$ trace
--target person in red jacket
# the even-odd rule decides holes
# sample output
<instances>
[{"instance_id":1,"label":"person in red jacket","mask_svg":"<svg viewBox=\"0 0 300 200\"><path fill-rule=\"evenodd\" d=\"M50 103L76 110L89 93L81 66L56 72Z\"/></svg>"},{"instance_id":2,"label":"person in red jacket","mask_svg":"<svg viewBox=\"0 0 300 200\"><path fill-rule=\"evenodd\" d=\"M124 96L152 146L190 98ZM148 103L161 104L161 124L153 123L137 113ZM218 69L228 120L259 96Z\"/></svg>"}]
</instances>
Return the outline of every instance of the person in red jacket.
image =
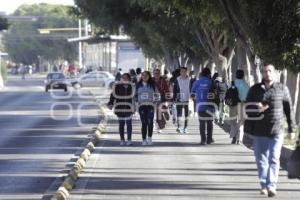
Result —
<instances>
[{"instance_id":1,"label":"person in red jacket","mask_svg":"<svg viewBox=\"0 0 300 200\"><path fill-rule=\"evenodd\" d=\"M153 72L153 79L160 94L160 100L157 105L156 110L156 121L157 123L155 124L157 132L160 133L161 133L161 129L163 129L166 123L166 120L162 114L162 109L167 111L167 107L166 103L171 99L170 96L169 85L167 81L161 76L161 72L160 69L156 68Z\"/></svg>"}]
</instances>

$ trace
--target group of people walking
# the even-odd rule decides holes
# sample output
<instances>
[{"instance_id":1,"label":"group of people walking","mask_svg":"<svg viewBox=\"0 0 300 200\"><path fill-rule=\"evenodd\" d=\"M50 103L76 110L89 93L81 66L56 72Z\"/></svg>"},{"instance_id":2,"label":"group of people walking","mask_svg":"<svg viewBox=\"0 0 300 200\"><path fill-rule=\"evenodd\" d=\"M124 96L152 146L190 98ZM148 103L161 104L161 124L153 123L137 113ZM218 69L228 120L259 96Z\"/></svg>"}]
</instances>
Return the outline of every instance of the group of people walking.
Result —
<instances>
[{"instance_id":1,"label":"group of people walking","mask_svg":"<svg viewBox=\"0 0 300 200\"><path fill-rule=\"evenodd\" d=\"M131 137L132 133L132 116L137 110L140 115L140 119L142 124L141 130L142 134L142 145L151 145L154 126L159 134L165 126L166 122L170 117L168 113L172 113L173 122L176 126L176 132L184 134L188 133L188 122L191 111L189 106L191 99L193 103L193 111L198 114L199 120L199 127L201 139L200 144L202 145L214 143L213 132L213 120L223 126L225 117L224 111L226 94L228 86L220 75L216 73L212 76L209 68L204 68L197 79L193 72L188 73L187 68L182 67L173 72L170 79L164 73L164 77L158 68L154 69L152 74L148 71L142 71L140 77L135 77L136 81L132 80L133 76L133 72L121 74L119 69L118 80L115 85L108 104L111 110L114 106L114 110L119 119L119 129L121 141L120 145L132 145ZM244 74L242 70L238 70L236 74L236 79L233 84L239 91L239 104L230 106L230 116L232 117L230 134L233 144L238 143L242 137L243 121L242 117L233 117L238 115L238 108L243 106L249 87L244 79ZM127 123L127 142L125 142L124 133L124 127Z\"/></svg>"},{"instance_id":2,"label":"group of people walking","mask_svg":"<svg viewBox=\"0 0 300 200\"><path fill-rule=\"evenodd\" d=\"M249 134L253 135L254 141L254 151L261 188L260 193L271 197L276 196L276 188L278 179L280 154L283 143L284 135L284 124L283 115L286 116L288 128L288 138L291 139L295 136L295 122L292 109L292 104L288 88L275 80L275 70L274 66L269 64L264 66L262 70L263 78L262 82L256 84L251 87L245 82L243 70L236 70L236 78L229 86L221 76L217 73L212 76L209 68L203 68L197 80L193 72L189 76L187 68L183 67L174 71L170 79L161 75L160 69L155 69L152 74L148 71L143 71L138 81L134 84L129 73L122 74L120 82L116 83L107 106L114 109L115 113L118 117L119 125L119 130L121 141L120 145L132 145L132 116L137 109L140 116L142 137L142 145L152 145L153 126L157 126L158 132L165 126L165 120L169 118L168 114L169 109L175 119L173 122L177 125L176 131L183 134L188 133L188 119L190 114L189 105L190 98L193 102L193 109L198 115L199 121L200 145L211 144L215 142L213 135L213 119L221 126L224 124L224 107L226 103L229 107L230 132L229 134L232 139L231 144L239 144L242 140L244 131ZM127 129L127 142L125 142L124 129L126 123Z\"/></svg>"}]
</instances>

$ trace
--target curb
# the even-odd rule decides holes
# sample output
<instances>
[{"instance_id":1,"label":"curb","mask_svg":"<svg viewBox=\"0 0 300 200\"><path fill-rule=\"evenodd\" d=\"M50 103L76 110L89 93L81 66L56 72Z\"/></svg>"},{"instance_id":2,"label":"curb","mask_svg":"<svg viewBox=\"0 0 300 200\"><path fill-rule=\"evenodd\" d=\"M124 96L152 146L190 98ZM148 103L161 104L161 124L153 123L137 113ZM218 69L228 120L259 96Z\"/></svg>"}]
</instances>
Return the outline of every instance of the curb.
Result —
<instances>
[{"instance_id":1,"label":"curb","mask_svg":"<svg viewBox=\"0 0 300 200\"><path fill-rule=\"evenodd\" d=\"M64 179L57 191L54 194L51 198L51 200L68 200L70 195L69 192L74 188L76 180L79 178L79 175L86 165L86 163L89 159L91 155L91 154L95 149L95 147L101 138L101 135L106 132L107 122L107 117L105 109L102 107L100 107L100 113L102 113L105 119L101 120L101 121L97 127L88 143L80 154L79 158L78 158L68 174Z\"/></svg>"}]
</instances>

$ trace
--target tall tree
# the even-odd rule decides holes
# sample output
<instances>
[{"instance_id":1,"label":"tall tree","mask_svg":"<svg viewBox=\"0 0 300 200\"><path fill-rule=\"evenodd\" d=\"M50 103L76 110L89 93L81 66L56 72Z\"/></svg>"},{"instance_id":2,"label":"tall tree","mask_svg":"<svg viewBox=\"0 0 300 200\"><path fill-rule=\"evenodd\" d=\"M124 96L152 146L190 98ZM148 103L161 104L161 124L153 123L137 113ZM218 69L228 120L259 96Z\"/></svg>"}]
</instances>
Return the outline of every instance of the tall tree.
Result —
<instances>
[{"instance_id":1,"label":"tall tree","mask_svg":"<svg viewBox=\"0 0 300 200\"><path fill-rule=\"evenodd\" d=\"M49 61L53 61L61 59L74 60L77 55L77 49L75 44L68 43L67 39L70 33L60 33L40 34L38 29L47 28L70 28L77 27L77 20L69 14L70 7L59 5L52 5L42 3L44 4L22 5L12 15L19 16L31 17L32 20L21 21L12 23L9 29L4 35L4 42L5 48L11 58L16 62L21 62L27 64L37 63L39 56L42 56ZM76 36L76 32L74 32L72 36Z\"/></svg>"}]
</instances>

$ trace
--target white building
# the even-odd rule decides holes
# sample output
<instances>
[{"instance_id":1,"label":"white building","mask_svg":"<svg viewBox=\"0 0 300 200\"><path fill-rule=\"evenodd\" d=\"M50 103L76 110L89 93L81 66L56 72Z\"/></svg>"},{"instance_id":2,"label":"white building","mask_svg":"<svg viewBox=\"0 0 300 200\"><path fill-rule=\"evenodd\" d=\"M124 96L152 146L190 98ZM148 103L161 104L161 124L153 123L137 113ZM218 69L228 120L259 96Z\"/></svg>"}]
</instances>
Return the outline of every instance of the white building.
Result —
<instances>
[{"instance_id":1,"label":"white building","mask_svg":"<svg viewBox=\"0 0 300 200\"><path fill-rule=\"evenodd\" d=\"M85 67L101 68L102 70L109 71L115 73L119 67L124 73L129 71L129 69L135 69L139 67L143 69L145 65L145 58L140 48L136 46L128 36L117 36L112 35L108 36L90 36L78 38L68 39L69 42L82 42L82 65Z\"/></svg>"}]
</instances>

